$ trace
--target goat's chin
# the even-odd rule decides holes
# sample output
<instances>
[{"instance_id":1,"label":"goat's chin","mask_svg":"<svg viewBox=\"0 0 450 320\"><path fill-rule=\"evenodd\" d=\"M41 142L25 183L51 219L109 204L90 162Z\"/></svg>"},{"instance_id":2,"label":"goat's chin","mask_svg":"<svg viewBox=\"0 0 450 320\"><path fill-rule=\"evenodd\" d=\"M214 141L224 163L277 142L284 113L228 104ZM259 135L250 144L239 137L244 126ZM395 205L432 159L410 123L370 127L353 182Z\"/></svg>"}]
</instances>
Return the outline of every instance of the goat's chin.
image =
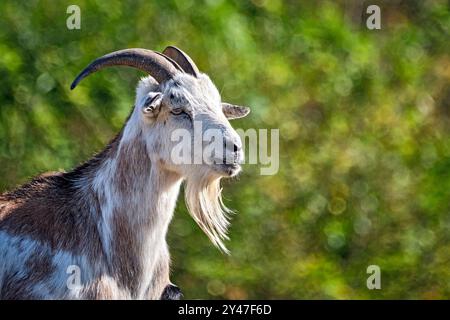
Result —
<instances>
[{"instance_id":1,"label":"goat's chin","mask_svg":"<svg viewBox=\"0 0 450 320\"><path fill-rule=\"evenodd\" d=\"M190 214L196 222L209 238L215 246L225 253L229 253L222 240L227 240L227 229L229 225L229 216L232 212L222 203L220 180L223 174L217 174L215 170L211 170L211 168L207 168L192 173L186 177L185 200Z\"/></svg>"},{"instance_id":2,"label":"goat's chin","mask_svg":"<svg viewBox=\"0 0 450 320\"><path fill-rule=\"evenodd\" d=\"M218 174L223 177L233 177L239 174L241 170L241 166L238 164L215 164L212 166L212 170L213 170Z\"/></svg>"}]
</instances>

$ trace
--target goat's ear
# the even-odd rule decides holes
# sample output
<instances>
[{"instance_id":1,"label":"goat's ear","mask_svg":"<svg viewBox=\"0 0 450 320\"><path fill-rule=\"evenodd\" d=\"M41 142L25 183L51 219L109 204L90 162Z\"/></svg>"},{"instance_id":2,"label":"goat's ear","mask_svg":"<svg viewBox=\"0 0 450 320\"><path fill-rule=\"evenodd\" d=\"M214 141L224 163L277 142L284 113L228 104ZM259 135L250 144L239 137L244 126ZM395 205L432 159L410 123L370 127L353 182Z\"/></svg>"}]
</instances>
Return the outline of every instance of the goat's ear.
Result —
<instances>
[{"instance_id":1,"label":"goat's ear","mask_svg":"<svg viewBox=\"0 0 450 320\"><path fill-rule=\"evenodd\" d=\"M222 108L223 112L227 118L228 119L235 119L242 118L246 116L250 113L250 108L242 106L234 105L227 103L222 102Z\"/></svg>"},{"instance_id":2,"label":"goat's ear","mask_svg":"<svg viewBox=\"0 0 450 320\"><path fill-rule=\"evenodd\" d=\"M158 92L150 92L145 99L141 107L141 109L145 116L150 117L155 117L159 112L161 107L162 97L163 97L162 93Z\"/></svg>"}]
</instances>

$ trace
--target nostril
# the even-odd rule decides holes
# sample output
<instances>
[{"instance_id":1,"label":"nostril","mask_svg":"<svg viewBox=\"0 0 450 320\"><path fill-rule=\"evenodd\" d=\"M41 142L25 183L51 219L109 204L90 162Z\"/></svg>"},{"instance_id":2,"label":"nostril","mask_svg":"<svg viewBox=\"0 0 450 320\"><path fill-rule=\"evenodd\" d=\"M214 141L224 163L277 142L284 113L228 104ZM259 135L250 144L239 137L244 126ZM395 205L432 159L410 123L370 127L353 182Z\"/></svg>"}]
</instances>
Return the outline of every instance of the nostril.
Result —
<instances>
[{"instance_id":1,"label":"nostril","mask_svg":"<svg viewBox=\"0 0 450 320\"><path fill-rule=\"evenodd\" d=\"M226 141L224 141L224 149L229 151L227 152L239 153L242 149L241 145L233 142L229 140Z\"/></svg>"}]
</instances>

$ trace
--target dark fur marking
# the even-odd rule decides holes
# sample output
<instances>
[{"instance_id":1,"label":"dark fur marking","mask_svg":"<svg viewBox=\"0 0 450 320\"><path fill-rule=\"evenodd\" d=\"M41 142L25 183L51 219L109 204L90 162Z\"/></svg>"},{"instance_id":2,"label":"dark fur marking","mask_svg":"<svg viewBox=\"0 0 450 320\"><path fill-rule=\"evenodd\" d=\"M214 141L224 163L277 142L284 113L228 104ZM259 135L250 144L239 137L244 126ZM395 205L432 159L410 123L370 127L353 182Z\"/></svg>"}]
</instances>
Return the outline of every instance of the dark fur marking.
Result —
<instances>
[{"instance_id":1,"label":"dark fur marking","mask_svg":"<svg viewBox=\"0 0 450 320\"><path fill-rule=\"evenodd\" d=\"M182 299L183 295L179 287L175 285L170 284L166 286L161 296L160 300L180 300Z\"/></svg>"}]
</instances>

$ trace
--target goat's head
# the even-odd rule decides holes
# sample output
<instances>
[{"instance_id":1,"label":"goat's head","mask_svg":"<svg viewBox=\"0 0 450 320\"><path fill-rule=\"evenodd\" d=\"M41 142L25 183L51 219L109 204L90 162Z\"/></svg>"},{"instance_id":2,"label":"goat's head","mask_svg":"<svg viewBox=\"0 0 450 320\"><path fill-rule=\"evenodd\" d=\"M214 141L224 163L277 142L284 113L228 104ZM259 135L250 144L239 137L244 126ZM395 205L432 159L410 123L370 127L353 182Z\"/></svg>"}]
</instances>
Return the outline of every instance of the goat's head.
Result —
<instances>
[{"instance_id":1,"label":"goat's head","mask_svg":"<svg viewBox=\"0 0 450 320\"><path fill-rule=\"evenodd\" d=\"M161 53L144 49L127 49L111 53L97 59L82 71L72 84L72 89L86 76L107 66L122 65L130 66L148 72L150 76L142 79L138 85L134 110L125 129L123 138L131 137L141 134L146 142L149 157L165 169L176 173L186 180L185 198L188 208L192 216L216 246L226 251L222 241L226 236L228 210L221 201L220 178L235 176L240 170L243 154L241 141L237 133L231 126L228 120L246 116L250 111L247 107L237 106L222 102L220 95L214 84L206 74L200 73L192 59L176 47L168 47Z\"/></svg>"}]
</instances>

